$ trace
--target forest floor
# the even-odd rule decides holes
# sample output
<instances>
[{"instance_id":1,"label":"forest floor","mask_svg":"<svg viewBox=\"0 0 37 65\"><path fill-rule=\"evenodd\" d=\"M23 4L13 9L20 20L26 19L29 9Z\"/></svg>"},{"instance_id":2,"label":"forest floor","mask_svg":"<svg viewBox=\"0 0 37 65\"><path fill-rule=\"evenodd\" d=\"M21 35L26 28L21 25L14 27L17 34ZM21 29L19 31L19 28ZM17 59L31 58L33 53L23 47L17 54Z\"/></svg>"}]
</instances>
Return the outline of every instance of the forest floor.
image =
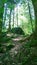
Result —
<instances>
[{"instance_id":1,"label":"forest floor","mask_svg":"<svg viewBox=\"0 0 37 65\"><path fill-rule=\"evenodd\" d=\"M37 39L33 39L35 38L32 36L25 37L21 35L17 36L15 35L13 35L17 37L12 37L12 34L7 34L7 35L6 39L8 36L9 40L8 39L4 41L8 41L8 42L3 43L5 42L3 42L1 49L3 49L3 52L0 53L0 65L9 65L7 64L12 65L37 65ZM5 38L4 37L4 39L5 39Z\"/></svg>"}]
</instances>

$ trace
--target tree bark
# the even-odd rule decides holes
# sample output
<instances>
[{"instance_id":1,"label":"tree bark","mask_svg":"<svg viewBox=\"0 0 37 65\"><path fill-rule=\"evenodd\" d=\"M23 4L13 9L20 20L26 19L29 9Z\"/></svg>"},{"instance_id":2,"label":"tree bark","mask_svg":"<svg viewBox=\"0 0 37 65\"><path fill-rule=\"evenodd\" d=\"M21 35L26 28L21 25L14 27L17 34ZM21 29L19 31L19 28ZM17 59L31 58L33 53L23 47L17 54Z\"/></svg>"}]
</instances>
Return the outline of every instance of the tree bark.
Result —
<instances>
[{"instance_id":1,"label":"tree bark","mask_svg":"<svg viewBox=\"0 0 37 65\"><path fill-rule=\"evenodd\" d=\"M2 6L2 9L3 11L0 12L0 36L1 38L2 31L2 27L3 17L4 6Z\"/></svg>"},{"instance_id":2,"label":"tree bark","mask_svg":"<svg viewBox=\"0 0 37 65\"><path fill-rule=\"evenodd\" d=\"M17 8L17 28L18 26L18 6Z\"/></svg>"},{"instance_id":3,"label":"tree bark","mask_svg":"<svg viewBox=\"0 0 37 65\"><path fill-rule=\"evenodd\" d=\"M9 22L9 33L11 30L11 15L12 9L10 9L10 13Z\"/></svg>"},{"instance_id":4,"label":"tree bark","mask_svg":"<svg viewBox=\"0 0 37 65\"><path fill-rule=\"evenodd\" d=\"M37 0L32 0L34 8L35 14L35 32L37 35Z\"/></svg>"},{"instance_id":5,"label":"tree bark","mask_svg":"<svg viewBox=\"0 0 37 65\"><path fill-rule=\"evenodd\" d=\"M28 5L29 13L31 23L32 31L33 33L34 31L32 21L31 11L30 7L29 0L26 1L28 1Z\"/></svg>"},{"instance_id":6,"label":"tree bark","mask_svg":"<svg viewBox=\"0 0 37 65\"><path fill-rule=\"evenodd\" d=\"M13 29L14 27L14 8L13 10Z\"/></svg>"}]
</instances>

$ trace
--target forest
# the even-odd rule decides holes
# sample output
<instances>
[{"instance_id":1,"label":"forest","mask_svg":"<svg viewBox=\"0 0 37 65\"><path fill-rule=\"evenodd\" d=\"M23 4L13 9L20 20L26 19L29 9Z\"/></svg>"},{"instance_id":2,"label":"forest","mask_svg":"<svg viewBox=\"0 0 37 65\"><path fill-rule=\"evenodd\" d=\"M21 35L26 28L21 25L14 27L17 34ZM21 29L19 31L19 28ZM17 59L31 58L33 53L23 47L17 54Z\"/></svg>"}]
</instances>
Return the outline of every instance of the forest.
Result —
<instances>
[{"instance_id":1,"label":"forest","mask_svg":"<svg viewBox=\"0 0 37 65\"><path fill-rule=\"evenodd\" d=\"M9 65L7 64L12 65L37 65L37 0L0 0L0 65Z\"/></svg>"}]
</instances>

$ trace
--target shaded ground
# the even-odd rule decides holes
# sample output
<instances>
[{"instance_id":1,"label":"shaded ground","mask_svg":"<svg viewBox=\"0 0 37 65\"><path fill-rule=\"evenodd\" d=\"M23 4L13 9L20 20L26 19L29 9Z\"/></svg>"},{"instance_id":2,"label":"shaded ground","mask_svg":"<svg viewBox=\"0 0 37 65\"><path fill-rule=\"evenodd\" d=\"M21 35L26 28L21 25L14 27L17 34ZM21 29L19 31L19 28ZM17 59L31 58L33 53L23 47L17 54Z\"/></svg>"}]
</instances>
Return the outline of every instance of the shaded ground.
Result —
<instances>
[{"instance_id":1,"label":"shaded ground","mask_svg":"<svg viewBox=\"0 0 37 65\"><path fill-rule=\"evenodd\" d=\"M27 38L23 36L17 36L19 37L15 36L17 37L12 37L12 34L8 35L10 34L7 34L8 38L10 37L10 40L8 42L4 43L3 42L2 48L4 52L1 52L0 55L0 65L9 65L7 64L12 65L37 65L37 39L36 39L32 36Z\"/></svg>"}]
</instances>

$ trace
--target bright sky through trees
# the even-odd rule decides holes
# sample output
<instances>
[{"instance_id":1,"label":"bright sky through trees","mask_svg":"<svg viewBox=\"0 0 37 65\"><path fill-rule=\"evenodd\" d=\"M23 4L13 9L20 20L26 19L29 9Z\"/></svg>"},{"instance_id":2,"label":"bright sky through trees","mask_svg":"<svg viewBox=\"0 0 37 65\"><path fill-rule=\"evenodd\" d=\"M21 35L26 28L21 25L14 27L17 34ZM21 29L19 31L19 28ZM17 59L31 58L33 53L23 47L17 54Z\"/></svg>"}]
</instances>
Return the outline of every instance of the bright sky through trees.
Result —
<instances>
[{"instance_id":1,"label":"bright sky through trees","mask_svg":"<svg viewBox=\"0 0 37 65\"><path fill-rule=\"evenodd\" d=\"M17 27L17 17L18 17L18 26L21 26L21 27L23 26L25 28L24 30L26 29L27 30L28 26L26 27L27 24L29 24L29 21L30 21L29 8L28 8L28 2L29 2L30 10L31 12L32 19L34 21L35 20L34 9L32 4L32 1L30 0L30 1L25 1L25 3L22 3L22 1L20 1L20 3L16 4L16 6L14 7L14 10L12 9L12 12L11 12L11 28L13 28L13 12L14 12L14 27ZM9 28L9 16L10 16L10 8L9 8L7 3L4 4L4 15L3 15L3 23L4 23L4 25L7 30ZM5 13L6 13L6 19L5 19ZM7 11L6 11L6 8L7 8ZM5 20L5 23L4 23L4 20ZM30 26L32 25L30 24ZM18 16L17 16L18 13ZM34 24L34 23L31 23ZM17 9L19 9L17 10ZM22 4L21 3L22 3ZM31 27L30 27L31 28ZM32 30L32 29L31 30Z\"/></svg>"}]
</instances>

